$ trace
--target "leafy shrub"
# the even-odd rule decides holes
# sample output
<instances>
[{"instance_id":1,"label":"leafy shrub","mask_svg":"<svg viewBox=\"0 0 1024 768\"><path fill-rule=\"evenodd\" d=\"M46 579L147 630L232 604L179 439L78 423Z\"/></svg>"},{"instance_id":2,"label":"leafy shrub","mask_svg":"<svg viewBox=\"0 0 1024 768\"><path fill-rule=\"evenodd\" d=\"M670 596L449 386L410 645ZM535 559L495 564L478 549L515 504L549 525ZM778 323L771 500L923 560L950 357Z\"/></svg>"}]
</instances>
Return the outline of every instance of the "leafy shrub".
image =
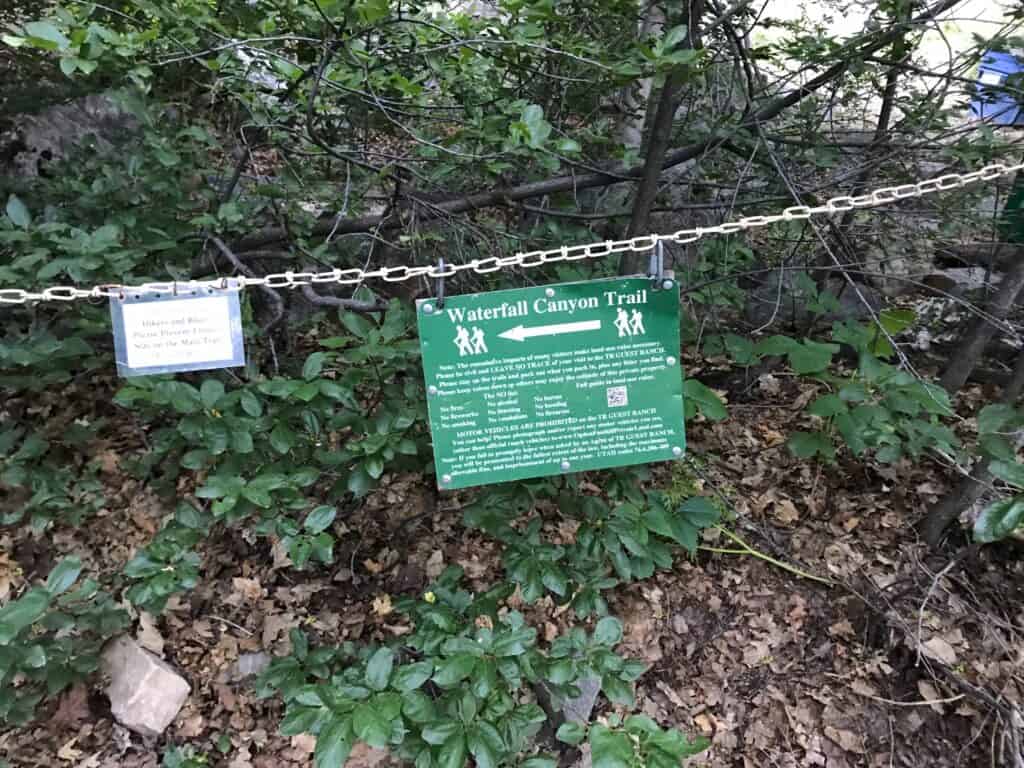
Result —
<instances>
[{"instance_id":1,"label":"leafy shrub","mask_svg":"<svg viewBox=\"0 0 1024 768\"><path fill-rule=\"evenodd\" d=\"M611 485L612 503L595 496L559 492L549 483L507 485L482 491L464 513L465 524L481 529L504 543L503 561L508 578L520 587L524 599L529 603L550 592L557 601L569 603L579 617L608 612L602 593L623 581L649 578L657 568L669 569L673 561L672 545L681 546L691 554L696 552L699 530L717 523L722 513L703 497L688 498L668 508L660 491L640 492L636 487ZM529 517L517 528L508 522L531 510L537 496L554 496L560 512L578 523L572 544L552 544L543 537L545 520L537 514Z\"/></svg>"},{"instance_id":2,"label":"leafy shrub","mask_svg":"<svg viewBox=\"0 0 1024 768\"><path fill-rule=\"evenodd\" d=\"M53 568L44 586L32 588L0 609L0 721L18 726L30 720L38 703L46 696L54 696L76 681L82 680L97 668L102 644L127 624L127 614L118 608L110 597L101 591L95 581L86 578L73 592L67 592L77 582L82 569L81 563L75 558L65 558Z\"/></svg>"},{"instance_id":3,"label":"leafy shrub","mask_svg":"<svg viewBox=\"0 0 1024 768\"><path fill-rule=\"evenodd\" d=\"M310 648L307 638L297 630L292 632L293 655L273 662L257 683L262 696L279 690L287 705L281 728L284 734L313 733L317 738L315 758L318 767L341 766L356 741L387 748L421 768L433 766L460 768L470 755L478 766L506 765L529 747L547 714L537 703L536 690L543 685L555 698L579 695L578 681L586 677L599 678L601 689L612 702L633 705L633 681L645 671L644 663L622 659L612 650L622 637L622 626L615 618L603 617L589 635L580 627L554 640L546 654L537 647L537 632L520 613L501 607L514 588L506 583L478 596L459 588L462 570L449 567L421 598L398 600L395 608L413 623L413 632L392 646L358 647L349 642L337 648ZM549 758L534 757L535 768L555 765Z\"/></svg>"}]
</instances>

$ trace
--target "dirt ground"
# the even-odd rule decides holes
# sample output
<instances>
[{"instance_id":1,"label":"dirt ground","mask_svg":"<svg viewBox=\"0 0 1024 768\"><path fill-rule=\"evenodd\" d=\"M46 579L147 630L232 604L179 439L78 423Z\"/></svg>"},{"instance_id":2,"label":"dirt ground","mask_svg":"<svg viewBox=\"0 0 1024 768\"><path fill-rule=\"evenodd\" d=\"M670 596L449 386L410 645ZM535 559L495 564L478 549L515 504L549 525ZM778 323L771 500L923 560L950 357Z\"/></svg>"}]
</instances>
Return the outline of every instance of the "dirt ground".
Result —
<instances>
[{"instance_id":1,"label":"dirt ground","mask_svg":"<svg viewBox=\"0 0 1024 768\"><path fill-rule=\"evenodd\" d=\"M1022 705L1024 566L1015 542L975 550L957 538L944 553L930 553L918 543L911 527L948 486L947 469L928 462L881 467L845 460L832 467L793 460L785 447L785 434L801 425L803 404L815 395L813 384L770 373L725 395L731 401L728 421L690 424L688 453L696 463L656 467L653 482L667 485L673 472L687 471L703 493L724 497L737 514L732 528L763 554L828 580L831 584L799 577L760 557L702 552L692 561L681 555L673 570L611 592L611 611L626 623L625 651L652 665L638 683L638 706L658 722L712 738L712 747L688 766L828 766L1011 766ZM99 680L72 689L46 708L35 727L0 733L0 756L15 766L97 768L157 766L167 744L190 744L208 755L210 764L237 768L312 765L312 738L284 738L276 732L283 708L276 699L262 700L234 672L238 655L263 650L275 655L288 652L288 629L300 626L322 644L349 639L390 639L408 630L390 605L399 594L416 593L447 564L460 564L475 587L484 588L501 574L497 544L462 525L460 510L470 494L437 495L420 476L394 476L340 524L336 561L331 569L298 573L274 547L237 529L222 530L202 545L203 579L197 589L172 601L163 616L139 616L134 630L142 643L181 669L193 691L176 721L158 743L147 743L112 722ZM13 591L45 573L59 555L74 552L100 573L116 574L172 510L128 478L121 467L143 444L139 429L128 426L118 444L97 445L108 490L106 507L80 529L58 528L34 539L24 529L0 531L0 584ZM572 616L545 599L529 609L530 618L551 631L568 626ZM358 749L350 760L358 768L371 768L387 758L374 750ZM601 699L598 716L612 709Z\"/></svg>"}]
</instances>

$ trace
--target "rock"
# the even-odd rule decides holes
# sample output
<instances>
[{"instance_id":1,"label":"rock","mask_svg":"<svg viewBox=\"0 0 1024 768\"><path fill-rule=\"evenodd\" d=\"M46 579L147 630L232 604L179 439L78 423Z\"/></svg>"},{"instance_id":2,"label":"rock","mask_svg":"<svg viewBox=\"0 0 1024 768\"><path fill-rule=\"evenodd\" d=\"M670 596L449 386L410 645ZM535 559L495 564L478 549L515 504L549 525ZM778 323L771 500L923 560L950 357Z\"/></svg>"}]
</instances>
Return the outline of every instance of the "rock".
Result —
<instances>
[{"instance_id":1,"label":"rock","mask_svg":"<svg viewBox=\"0 0 1024 768\"><path fill-rule=\"evenodd\" d=\"M111 641L104 650L102 660L105 673L111 677L106 691L114 718L130 730L145 736L159 736L178 714L190 692L190 686L172 667L144 649L128 636L121 636Z\"/></svg>"},{"instance_id":2,"label":"rock","mask_svg":"<svg viewBox=\"0 0 1024 768\"><path fill-rule=\"evenodd\" d=\"M816 303L822 303L822 299L813 284L804 273L787 269L781 278L778 271L771 272L760 285L749 291L745 308L746 319L757 327L776 325L804 325L810 320ZM828 293L837 300L837 306L830 311L817 314L825 323L835 320L859 320L870 319L872 311L877 312L885 306L879 293L871 287L861 283L855 284L856 290L840 277L829 280L820 293Z\"/></svg>"},{"instance_id":3,"label":"rock","mask_svg":"<svg viewBox=\"0 0 1024 768\"><path fill-rule=\"evenodd\" d=\"M263 651L241 654L231 669L230 674L230 679L235 683L260 674L269 666L273 658L270 654Z\"/></svg>"},{"instance_id":4,"label":"rock","mask_svg":"<svg viewBox=\"0 0 1024 768\"><path fill-rule=\"evenodd\" d=\"M560 701L556 700L556 705L560 705L560 710L566 721L578 722L585 724L589 723L601 686L601 678L592 676L584 678L576 684L580 692L579 696Z\"/></svg>"},{"instance_id":5,"label":"rock","mask_svg":"<svg viewBox=\"0 0 1024 768\"><path fill-rule=\"evenodd\" d=\"M575 686L581 691L578 696L566 699L558 695L543 683L534 687L542 708L549 714L549 725L556 729L562 722L571 721L583 723L589 723L601 685L600 677L592 676L578 681Z\"/></svg>"},{"instance_id":6,"label":"rock","mask_svg":"<svg viewBox=\"0 0 1024 768\"><path fill-rule=\"evenodd\" d=\"M51 107L33 115L22 115L13 120L15 127L10 134L0 137L0 158L9 157L9 167L0 169L14 176L31 178L46 174L46 165L64 159L74 148L90 146L100 154L110 154L117 145L130 138L140 127L139 121L121 106L116 95L91 94L64 104Z\"/></svg>"}]
</instances>

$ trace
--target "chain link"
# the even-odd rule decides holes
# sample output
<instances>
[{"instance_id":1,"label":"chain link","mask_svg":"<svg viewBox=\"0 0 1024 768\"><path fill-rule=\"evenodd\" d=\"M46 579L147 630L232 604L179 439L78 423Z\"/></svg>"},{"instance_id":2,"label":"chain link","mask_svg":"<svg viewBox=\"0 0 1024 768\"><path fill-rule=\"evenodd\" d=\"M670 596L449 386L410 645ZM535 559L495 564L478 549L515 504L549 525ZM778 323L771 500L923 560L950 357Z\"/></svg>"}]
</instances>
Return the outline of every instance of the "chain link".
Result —
<instances>
[{"instance_id":1,"label":"chain link","mask_svg":"<svg viewBox=\"0 0 1024 768\"><path fill-rule=\"evenodd\" d=\"M193 295L218 291L234 291L249 287L265 287L271 289L291 289L318 284L358 285L370 279L398 282L418 277L447 278L468 270L482 275L510 267L533 268L556 262L605 257L621 253L650 251L659 243L690 244L712 235L727 235L784 222L807 220L816 215L827 215L880 206L902 200L959 188L980 181L991 181L1024 169L1024 162L1015 165L993 164L965 174L947 174L915 183L880 188L865 194L836 196L817 206L800 205L788 207L778 214L749 216L714 226L680 230L670 234L654 234L621 240L610 240L582 245L563 245L553 249L522 252L509 256L480 258L461 264L445 264L442 269L437 266L396 266L367 270L356 268L311 272L288 271L257 277L220 278L198 281L144 283L137 286L105 284L87 290L71 286L54 286L35 292L13 288L0 288L0 304L20 304L51 301L66 302L88 298L123 298L154 294Z\"/></svg>"}]
</instances>

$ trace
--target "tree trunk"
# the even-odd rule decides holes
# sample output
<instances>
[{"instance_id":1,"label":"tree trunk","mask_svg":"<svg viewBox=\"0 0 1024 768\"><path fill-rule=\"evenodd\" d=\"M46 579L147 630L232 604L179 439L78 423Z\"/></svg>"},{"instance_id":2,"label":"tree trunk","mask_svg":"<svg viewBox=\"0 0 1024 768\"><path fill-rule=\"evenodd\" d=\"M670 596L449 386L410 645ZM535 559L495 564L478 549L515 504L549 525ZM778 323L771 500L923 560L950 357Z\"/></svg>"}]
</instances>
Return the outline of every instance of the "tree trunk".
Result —
<instances>
[{"instance_id":1,"label":"tree trunk","mask_svg":"<svg viewBox=\"0 0 1024 768\"><path fill-rule=\"evenodd\" d=\"M687 67L678 65L667 75L659 97L647 141L645 161L628 229L628 236L635 237L648 233L651 210L656 200L660 176L664 168L671 141L675 115L680 103L680 91L686 80ZM692 0L688 5L687 18L688 32L683 45L690 49L700 48L701 44L698 27L704 8L704 0ZM646 271L648 255L643 253L628 252L623 256L620 268L620 274L638 274Z\"/></svg>"},{"instance_id":2,"label":"tree trunk","mask_svg":"<svg viewBox=\"0 0 1024 768\"><path fill-rule=\"evenodd\" d=\"M926 516L919 525L920 535L931 548L937 547L946 528L957 519L962 511L976 503L991 482L992 476L988 469L987 459L979 467L975 474L964 477L956 488L929 510ZM1014 367L1013 373L1002 394L1001 403L1013 406L1024 391L1024 352L1020 353Z\"/></svg>"},{"instance_id":3,"label":"tree trunk","mask_svg":"<svg viewBox=\"0 0 1024 768\"><path fill-rule=\"evenodd\" d=\"M977 317L964 336L957 354L950 362L940 379L940 385L953 395L962 388L981 357L996 328L986 317ZM990 305L986 309L987 314L999 322L1004 320L1024 285L1024 260L1019 260L1006 272L997 292Z\"/></svg>"}]
</instances>

